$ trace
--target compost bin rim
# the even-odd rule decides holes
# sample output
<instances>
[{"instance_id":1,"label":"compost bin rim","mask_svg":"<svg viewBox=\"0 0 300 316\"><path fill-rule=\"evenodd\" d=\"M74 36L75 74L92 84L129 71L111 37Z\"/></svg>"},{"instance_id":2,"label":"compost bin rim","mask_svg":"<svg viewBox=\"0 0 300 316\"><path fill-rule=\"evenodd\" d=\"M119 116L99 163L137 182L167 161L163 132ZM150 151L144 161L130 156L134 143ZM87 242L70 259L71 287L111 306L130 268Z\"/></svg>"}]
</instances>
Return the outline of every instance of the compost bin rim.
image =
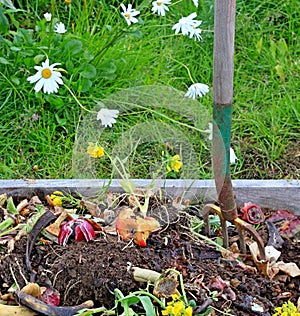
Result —
<instances>
[{"instance_id":1,"label":"compost bin rim","mask_svg":"<svg viewBox=\"0 0 300 316\"><path fill-rule=\"evenodd\" d=\"M300 180L243 180L239 179L232 181L238 205L241 205L246 202L252 202L261 205L261 207L265 207L277 209L288 209L300 216ZM23 197L27 194L48 194L56 190L76 191L86 196L93 196L102 188L106 187L113 191L119 192L123 191L118 179L108 180L110 179L39 179L35 180L31 179L25 180L17 179L11 180L0 180L0 194L5 193L12 196ZM204 197L208 202L216 199L216 193L214 180L204 180L182 179L175 180L171 179L164 180L138 179L131 179L137 188L148 187L152 182L155 187L160 188L171 196L181 196L184 192L184 198L188 198L192 199Z\"/></svg>"}]
</instances>

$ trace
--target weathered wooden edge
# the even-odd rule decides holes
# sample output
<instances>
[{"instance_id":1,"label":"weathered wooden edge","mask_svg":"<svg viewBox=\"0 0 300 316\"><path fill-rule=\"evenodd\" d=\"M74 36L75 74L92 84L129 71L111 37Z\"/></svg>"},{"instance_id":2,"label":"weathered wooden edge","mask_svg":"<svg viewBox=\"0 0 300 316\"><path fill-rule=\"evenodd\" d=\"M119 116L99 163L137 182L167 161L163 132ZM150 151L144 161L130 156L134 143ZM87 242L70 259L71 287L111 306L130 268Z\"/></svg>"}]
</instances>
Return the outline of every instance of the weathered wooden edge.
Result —
<instances>
[{"instance_id":1,"label":"weathered wooden edge","mask_svg":"<svg viewBox=\"0 0 300 316\"><path fill-rule=\"evenodd\" d=\"M245 202L251 202L256 203L263 207L267 207L277 209L288 209L294 212L295 214L300 215L300 180L233 180L233 185L238 205L242 205ZM0 194L6 193L10 196L24 197L36 194L46 195L56 190L71 192L75 191L85 196L94 196L102 189L108 188L112 191L119 192L123 191L118 179L110 181L106 179L48 179L46 180L0 180ZM132 179L137 187L141 188L146 187L153 183L155 187L160 188L167 194L172 197L177 196L181 196L192 199L203 199L207 201L212 201L216 199L216 194L214 180L156 180L156 181L140 179Z\"/></svg>"}]
</instances>

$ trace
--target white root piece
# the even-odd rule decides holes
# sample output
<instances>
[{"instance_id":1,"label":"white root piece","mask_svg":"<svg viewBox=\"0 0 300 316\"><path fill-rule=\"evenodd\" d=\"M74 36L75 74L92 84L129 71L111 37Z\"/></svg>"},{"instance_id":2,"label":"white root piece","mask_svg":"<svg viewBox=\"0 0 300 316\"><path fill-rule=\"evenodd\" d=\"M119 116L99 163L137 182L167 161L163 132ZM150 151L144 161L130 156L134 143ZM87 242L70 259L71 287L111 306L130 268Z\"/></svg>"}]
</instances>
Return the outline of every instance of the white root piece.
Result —
<instances>
[{"instance_id":1,"label":"white root piece","mask_svg":"<svg viewBox=\"0 0 300 316\"><path fill-rule=\"evenodd\" d=\"M19 204L18 204L16 208L19 213L20 213L21 209L22 210L29 205L29 203L27 199L22 200Z\"/></svg>"},{"instance_id":2,"label":"white root piece","mask_svg":"<svg viewBox=\"0 0 300 316\"><path fill-rule=\"evenodd\" d=\"M133 277L135 281L142 282L149 282L154 283L158 280L161 275L161 274L155 271L147 269L145 269L137 267L133 267Z\"/></svg>"}]
</instances>

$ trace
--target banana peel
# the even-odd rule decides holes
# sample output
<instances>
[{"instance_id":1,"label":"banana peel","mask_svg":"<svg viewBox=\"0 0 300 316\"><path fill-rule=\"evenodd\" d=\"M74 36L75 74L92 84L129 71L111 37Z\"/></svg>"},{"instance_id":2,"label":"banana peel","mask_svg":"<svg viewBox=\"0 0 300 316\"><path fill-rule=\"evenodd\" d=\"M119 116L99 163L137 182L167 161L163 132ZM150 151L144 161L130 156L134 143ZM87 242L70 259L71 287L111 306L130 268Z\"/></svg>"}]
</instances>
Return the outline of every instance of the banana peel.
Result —
<instances>
[{"instance_id":1,"label":"banana peel","mask_svg":"<svg viewBox=\"0 0 300 316\"><path fill-rule=\"evenodd\" d=\"M4 309L10 307L14 307L14 310L10 309L10 314L2 314L0 308L0 315L3 316L9 315L22 316L44 315L47 316L72 316L82 309L88 308L92 308L94 305L93 301L89 300L79 305L73 306L57 306L49 305L30 295L18 290L13 293L17 299L23 306L11 306L3 305ZM24 314L20 312L28 311L31 313Z\"/></svg>"},{"instance_id":2,"label":"banana peel","mask_svg":"<svg viewBox=\"0 0 300 316\"><path fill-rule=\"evenodd\" d=\"M0 304L0 315L3 316L36 316L40 315L39 312L33 311L23 306L15 306Z\"/></svg>"}]
</instances>

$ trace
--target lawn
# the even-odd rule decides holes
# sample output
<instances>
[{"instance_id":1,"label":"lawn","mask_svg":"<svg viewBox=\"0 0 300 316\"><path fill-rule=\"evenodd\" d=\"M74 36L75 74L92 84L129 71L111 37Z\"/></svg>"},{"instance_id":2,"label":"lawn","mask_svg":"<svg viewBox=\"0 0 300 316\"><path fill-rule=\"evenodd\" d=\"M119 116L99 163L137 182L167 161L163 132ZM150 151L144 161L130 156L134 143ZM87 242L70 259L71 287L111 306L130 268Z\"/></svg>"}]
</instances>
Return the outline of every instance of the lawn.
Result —
<instances>
[{"instance_id":1,"label":"lawn","mask_svg":"<svg viewBox=\"0 0 300 316\"><path fill-rule=\"evenodd\" d=\"M164 17L152 12L151 1L135 1L133 8L141 12L136 17L139 22L129 25L122 14L121 1L95 0L74 1L14 1L14 8L8 7L9 1L1 0L0 8L0 178L6 179L94 177L103 178L117 176L119 171L136 178L147 178L155 176L174 178L211 178L209 126L212 114L213 30L213 1L200 0L197 9L193 1L173 1ZM297 0L283 1L239 0L237 4L236 13L235 68L232 134L232 146L238 158L232 166L232 177L244 179L296 179L299 175L300 162L299 141L299 67L299 5ZM56 93L34 92L35 85L26 80L37 73L33 66L40 66L48 57L51 64L57 63L63 82ZM201 40L175 32L172 28L179 20L194 12L198 13L195 19L201 22ZM115 124L105 128L95 117L103 105L110 109L117 109L119 114ZM202 83L209 86L210 92L195 100L183 97L192 83ZM98 158L89 157L87 148L90 143L104 148L105 156ZM61 21L67 30L63 33L55 32L55 25ZM45 12L52 13L51 21L46 21ZM129 2L124 2L126 9Z\"/></svg>"}]
</instances>

